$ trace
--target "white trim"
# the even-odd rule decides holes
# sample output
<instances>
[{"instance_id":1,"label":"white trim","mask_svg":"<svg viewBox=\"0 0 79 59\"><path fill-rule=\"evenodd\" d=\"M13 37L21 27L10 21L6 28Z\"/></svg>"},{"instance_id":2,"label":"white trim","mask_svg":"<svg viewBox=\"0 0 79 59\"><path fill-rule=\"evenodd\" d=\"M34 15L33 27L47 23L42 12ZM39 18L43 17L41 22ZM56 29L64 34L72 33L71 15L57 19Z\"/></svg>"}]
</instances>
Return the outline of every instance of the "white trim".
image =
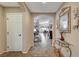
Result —
<instances>
[{"instance_id":1,"label":"white trim","mask_svg":"<svg viewBox=\"0 0 79 59\"><path fill-rule=\"evenodd\" d=\"M24 52L24 51L21 52L24 54L28 53L28 51Z\"/></svg>"}]
</instances>

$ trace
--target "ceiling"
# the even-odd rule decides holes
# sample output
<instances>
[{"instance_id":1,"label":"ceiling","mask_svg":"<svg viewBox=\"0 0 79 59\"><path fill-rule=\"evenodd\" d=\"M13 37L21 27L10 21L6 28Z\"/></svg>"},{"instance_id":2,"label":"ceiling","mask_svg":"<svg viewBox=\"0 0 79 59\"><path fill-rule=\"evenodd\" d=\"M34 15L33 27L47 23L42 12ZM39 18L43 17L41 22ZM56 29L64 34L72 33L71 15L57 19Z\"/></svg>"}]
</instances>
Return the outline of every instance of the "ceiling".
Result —
<instances>
[{"instance_id":1,"label":"ceiling","mask_svg":"<svg viewBox=\"0 0 79 59\"><path fill-rule=\"evenodd\" d=\"M29 9L32 13L55 13L63 3L64 2L48 2L44 3L40 2L25 2L25 3ZM17 2L0 2L0 6L7 7L20 7L19 3Z\"/></svg>"},{"instance_id":2,"label":"ceiling","mask_svg":"<svg viewBox=\"0 0 79 59\"><path fill-rule=\"evenodd\" d=\"M58 9L63 3L64 2L48 2L44 3L40 2L26 2L26 4L29 9L32 13L55 13Z\"/></svg>"},{"instance_id":3,"label":"ceiling","mask_svg":"<svg viewBox=\"0 0 79 59\"><path fill-rule=\"evenodd\" d=\"M0 5L4 7L19 7L20 5L16 2L0 2Z\"/></svg>"},{"instance_id":4,"label":"ceiling","mask_svg":"<svg viewBox=\"0 0 79 59\"><path fill-rule=\"evenodd\" d=\"M38 22L36 21L43 22L48 21L52 22L53 18L52 16L46 15L38 15L40 16L36 16L34 19L34 22Z\"/></svg>"}]
</instances>

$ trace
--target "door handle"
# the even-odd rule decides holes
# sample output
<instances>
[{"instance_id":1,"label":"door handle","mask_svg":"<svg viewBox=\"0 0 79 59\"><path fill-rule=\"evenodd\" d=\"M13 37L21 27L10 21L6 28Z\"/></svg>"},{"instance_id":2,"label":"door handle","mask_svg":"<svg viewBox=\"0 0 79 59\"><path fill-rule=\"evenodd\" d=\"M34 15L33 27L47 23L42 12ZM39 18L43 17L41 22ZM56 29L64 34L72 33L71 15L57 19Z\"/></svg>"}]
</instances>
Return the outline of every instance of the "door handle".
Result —
<instances>
[{"instance_id":1,"label":"door handle","mask_svg":"<svg viewBox=\"0 0 79 59\"><path fill-rule=\"evenodd\" d=\"M9 48L9 46L6 47Z\"/></svg>"},{"instance_id":2,"label":"door handle","mask_svg":"<svg viewBox=\"0 0 79 59\"><path fill-rule=\"evenodd\" d=\"M17 35L20 36L21 36L21 34Z\"/></svg>"},{"instance_id":3,"label":"door handle","mask_svg":"<svg viewBox=\"0 0 79 59\"><path fill-rule=\"evenodd\" d=\"M6 33L9 34L9 32Z\"/></svg>"}]
</instances>

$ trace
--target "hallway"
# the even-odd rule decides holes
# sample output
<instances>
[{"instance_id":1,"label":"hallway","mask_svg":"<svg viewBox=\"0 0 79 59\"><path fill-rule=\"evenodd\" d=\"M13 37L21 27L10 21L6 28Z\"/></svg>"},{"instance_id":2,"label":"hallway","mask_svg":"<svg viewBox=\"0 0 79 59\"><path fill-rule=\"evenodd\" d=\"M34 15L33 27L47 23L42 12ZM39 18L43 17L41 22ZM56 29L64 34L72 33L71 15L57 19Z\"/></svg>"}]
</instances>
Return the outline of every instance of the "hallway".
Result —
<instances>
[{"instance_id":1,"label":"hallway","mask_svg":"<svg viewBox=\"0 0 79 59\"><path fill-rule=\"evenodd\" d=\"M41 57L58 57L62 56L67 57L75 56L79 56L79 51L78 53L79 47L78 48L79 40L79 2L45 2L47 3L39 2L0 2L0 33L0 56L9 57L13 57L11 56L18 57Z\"/></svg>"},{"instance_id":2,"label":"hallway","mask_svg":"<svg viewBox=\"0 0 79 59\"><path fill-rule=\"evenodd\" d=\"M52 14L48 15L50 14L39 14L38 16L38 14L35 16L33 16L34 24L33 22L34 26L34 46L36 47L32 48L33 50L38 52L39 51L48 51L52 49L52 43L53 37L52 39L53 35L50 35L50 30L52 34L53 30L53 26L54 28L53 24L55 23L51 22L55 20L54 19L51 15Z\"/></svg>"},{"instance_id":3,"label":"hallway","mask_svg":"<svg viewBox=\"0 0 79 59\"><path fill-rule=\"evenodd\" d=\"M42 41L38 42L34 42L34 47L31 49L34 51L48 51L52 49L52 41L53 40L49 39L49 37L47 33L43 34L45 33L39 33L39 34L41 38L39 39Z\"/></svg>"}]
</instances>

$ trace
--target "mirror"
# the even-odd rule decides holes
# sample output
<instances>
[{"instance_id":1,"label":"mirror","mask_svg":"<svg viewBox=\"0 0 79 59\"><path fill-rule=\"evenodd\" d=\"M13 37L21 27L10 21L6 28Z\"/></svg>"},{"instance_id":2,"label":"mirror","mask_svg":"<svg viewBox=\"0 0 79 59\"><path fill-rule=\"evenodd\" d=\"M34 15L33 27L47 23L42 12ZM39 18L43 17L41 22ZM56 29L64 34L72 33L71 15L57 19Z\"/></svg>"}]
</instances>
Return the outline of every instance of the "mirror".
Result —
<instances>
[{"instance_id":1,"label":"mirror","mask_svg":"<svg viewBox=\"0 0 79 59\"><path fill-rule=\"evenodd\" d=\"M71 23L71 14L70 16L71 12L71 8L69 7L67 7L63 9L59 16L59 28L60 32L72 32L70 31L71 29L70 30Z\"/></svg>"}]
</instances>

